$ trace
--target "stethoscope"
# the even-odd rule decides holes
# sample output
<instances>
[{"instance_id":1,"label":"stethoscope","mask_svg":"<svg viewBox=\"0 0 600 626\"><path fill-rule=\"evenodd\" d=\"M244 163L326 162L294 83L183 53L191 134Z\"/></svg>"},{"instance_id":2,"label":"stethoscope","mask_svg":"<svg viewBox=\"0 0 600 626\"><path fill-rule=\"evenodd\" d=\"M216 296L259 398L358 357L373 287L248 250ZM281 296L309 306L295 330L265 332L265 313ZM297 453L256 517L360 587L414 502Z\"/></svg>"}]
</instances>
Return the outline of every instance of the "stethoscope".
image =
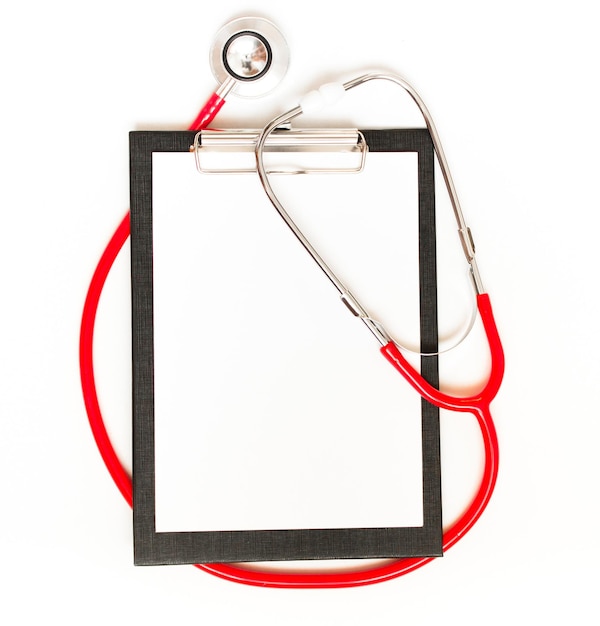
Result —
<instances>
[{"instance_id":1,"label":"stethoscope","mask_svg":"<svg viewBox=\"0 0 600 626\"><path fill-rule=\"evenodd\" d=\"M276 117L266 125L256 141L255 151L257 172L267 196L288 227L333 285L350 312L361 320L379 342L381 352L421 396L439 408L472 413L478 421L484 443L485 461L483 474L478 491L467 509L443 535L443 551L449 549L473 527L486 507L494 490L498 469L498 442L489 406L499 390L504 371L504 357L488 294L484 289L475 258L475 248L470 230L466 224L438 134L430 114L421 98L411 85L400 76L374 73L340 84L328 84L306 96L298 106ZM276 129L305 113L334 102L348 91L373 80L390 81L404 89L413 99L422 113L429 131L453 209L464 254L470 269L478 310L488 342L491 356L491 369L488 381L479 393L465 397L448 395L429 384L410 363L382 324L375 320L332 270L286 211L272 187L264 164L263 153L269 135ZM226 24L218 33L210 53L211 68L220 85L206 102L189 129L199 131L207 127L225 103L225 98L231 93L249 97L269 92L277 85L287 70L289 55L285 40L279 30L270 22L261 18L241 18ZM83 311L80 338L80 365L83 394L92 431L103 459L114 481L127 501L132 505L132 486L130 477L118 458L105 428L95 386L93 359L93 337L96 314L101 293L113 263L129 234L129 214L116 230L101 258L91 281ZM434 560L430 556L400 559L359 571L307 573L249 569L230 564L197 564L198 568L227 580L258 586L290 588L324 588L366 585L404 575Z\"/></svg>"},{"instance_id":2,"label":"stethoscope","mask_svg":"<svg viewBox=\"0 0 600 626\"><path fill-rule=\"evenodd\" d=\"M268 94L276 87L286 74L289 62L289 50L282 34L275 25L266 19L252 17L236 19L224 25L218 32L211 48L209 57L211 69L219 86L207 101L190 127L190 130L200 130L206 128L223 106L227 97L231 93L241 97L256 97Z\"/></svg>"}]
</instances>

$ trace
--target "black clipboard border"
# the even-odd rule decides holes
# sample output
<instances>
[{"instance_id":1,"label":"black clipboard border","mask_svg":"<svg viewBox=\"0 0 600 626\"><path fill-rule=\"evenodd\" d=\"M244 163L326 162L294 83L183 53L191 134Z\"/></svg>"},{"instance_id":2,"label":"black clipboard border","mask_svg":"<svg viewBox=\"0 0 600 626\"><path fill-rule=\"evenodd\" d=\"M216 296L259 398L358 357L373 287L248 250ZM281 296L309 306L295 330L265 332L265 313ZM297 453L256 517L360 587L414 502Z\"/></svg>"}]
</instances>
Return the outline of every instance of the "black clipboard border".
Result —
<instances>
[{"instance_id":1,"label":"black clipboard border","mask_svg":"<svg viewBox=\"0 0 600 626\"><path fill-rule=\"evenodd\" d=\"M133 479L134 563L138 565L257 561L270 561L437 556L442 556L442 527L439 410L422 399L423 501L423 527L415 527L188 532L156 533L155 522L153 325L152 204L152 153L157 152L188 152L196 137L194 131L132 131L130 136L131 246L133 391ZM437 351L437 295L434 154L431 138L427 129L361 130L371 152L416 152L418 156L419 226L419 270L422 352L431 353ZM421 357L421 373L432 385L439 385L437 356Z\"/></svg>"}]
</instances>

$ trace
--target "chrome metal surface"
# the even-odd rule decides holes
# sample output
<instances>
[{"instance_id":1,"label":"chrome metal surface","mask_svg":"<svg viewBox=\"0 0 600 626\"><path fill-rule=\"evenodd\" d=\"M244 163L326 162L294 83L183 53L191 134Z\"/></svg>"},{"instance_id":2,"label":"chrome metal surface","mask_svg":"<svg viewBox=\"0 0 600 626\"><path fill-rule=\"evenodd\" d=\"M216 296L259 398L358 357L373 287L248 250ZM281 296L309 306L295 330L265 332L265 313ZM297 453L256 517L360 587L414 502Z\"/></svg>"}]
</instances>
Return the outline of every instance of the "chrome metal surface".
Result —
<instances>
[{"instance_id":1,"label":"chrome metal surface","mask_svg":"<svg viewBox=\"0 0 600 626\"><path fill-rule=\"evenodd\" d=\"M233 89L237 82L231 75L215 90L215 94L224 100Z\"/></svg>"},{"instance_id":2,"label":"chrome metal surface","mask_svg":"<svg viewBox=\"0 0 600 626\"><path fill-rule=\"evenodd\" d=\"M384 80L392 82L403 88L411 97L418 107L425 121L433 142L438 161L451 202L458 228L459 235L467 261L471 267L475 289L478 294L485 292L474 254L474 246L467 245L464 233L468 232L469 241L472 245L472 236L466 224L447 160L436 128L432 117L424 102L414 88L402 77L395 75L379 73L370 73L344 83L344 87L346 91L372 80Z\"/></svg>"},{"instance_id":3,"label":"chrome metal surface","mask_svg":"<svg viewBox=\"0 0 600 626\"><path fill-rule=\"evenodd\" d=\"M223 83L232 77L236 80L232 93L244 97L257 97L272 91L283 78L289 65L289 50L284 37L274 24L264 18L249 17L234 20L224 25L217 34L211 48L209 57L212 71L217 81Z\"/></svg>"},{"instance_id":4,"label":"chrome metal surface","mask_svg":"<svg viewBox=\"0 0 600 626\"><path fill-rule=\"evenodd\" d=\"M288 130L279 128L269 135L263 150L269 152L304 153L308 154L341 152L357 156L353 164L343 167L336 166L320 167L268 169L268 173L303 174L326 173L357 173L364 169L368 147L363 135L356 129L310 129ZM202 173L243 173L256 172L256 167L207 167L202 156L208 152L215 153L254 152L261 130L243 129L228 129L223 131L217 130L204 130L196 133L192 149L195 154L197 170Z\"/></svg>"},{"instance_id":5,"label":"chrome metal surface","mask_svg":"<svg viewBox=\"0 0 600 626\"><path fill-rule=\"evenodd\" d=\"M267 70L270 64L271 58L270 48L264 39L258 37L256 33L249 32L236 34L229 40L223 53L225 65L229 72L234 77L240 80L253 80L259 78L261 74Z\"/></svg>"}]
</instances>

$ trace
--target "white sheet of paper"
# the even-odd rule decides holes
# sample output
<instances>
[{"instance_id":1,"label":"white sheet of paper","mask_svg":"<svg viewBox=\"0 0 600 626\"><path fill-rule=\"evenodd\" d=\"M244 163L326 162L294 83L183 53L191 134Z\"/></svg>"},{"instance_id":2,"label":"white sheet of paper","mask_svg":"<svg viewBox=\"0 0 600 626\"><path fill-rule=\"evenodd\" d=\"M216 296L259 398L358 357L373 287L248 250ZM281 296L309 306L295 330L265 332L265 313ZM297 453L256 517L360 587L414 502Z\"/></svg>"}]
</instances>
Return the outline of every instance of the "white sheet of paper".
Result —
<instances>
[{"instance_id":1,"label":"white sheet of paper","mask_svg":"<svg viewBox=\"0 0 600 626\"><path fill-rule=\"evenodd\" d=\"M327 279L285 225L264 194L256 175L202 175L196 172L193 155L184 153L159 153L153 158L153 203L156 525L157 532L356 527L417 526L423 525L420 398L379 354L379 345L360 320L350 314ZM372 314L397 338L416 345L419 336L417 155L413 153L371 154L361 175L273 176L273 184L292 215L325 259Z\"/></svg>"}]
</instances>

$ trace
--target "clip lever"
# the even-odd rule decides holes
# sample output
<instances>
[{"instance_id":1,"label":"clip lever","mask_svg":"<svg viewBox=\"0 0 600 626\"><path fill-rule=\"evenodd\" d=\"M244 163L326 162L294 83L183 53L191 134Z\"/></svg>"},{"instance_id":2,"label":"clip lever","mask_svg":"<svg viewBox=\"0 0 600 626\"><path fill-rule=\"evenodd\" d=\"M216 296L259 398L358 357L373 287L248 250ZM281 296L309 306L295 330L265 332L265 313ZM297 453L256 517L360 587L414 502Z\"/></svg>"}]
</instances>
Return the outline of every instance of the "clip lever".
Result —
<instances>
[{"instance_id":1,"label":"clip lever","mask_svg":"<svg viewBox=\"0 0 600 626\"><path fill-rule=\"evenodd\" d=\"M306 164L300 166L296 164L278 164L276 169L270 168L268 173L297 174L334 173L358 173L364 169L368 147L363 134L356 129L278 129L271 133L263 151L284 154L287 160L292 154L296 158L302 157L307 160ZM228 130L203 130L197 133L189 150L195 153L196 167L200 173L245 173L256 172L254 154L257 141L262 131L244 129ZM251 167L243 158L243 154L251 154ZM218 165L225 153L228 166ZM332 165L331 153L339 154ZM326 159L317 158L325 153L329 153ZM215 161L214 166L209 163L211 159Z\"/></svg>"}]
</instances>

